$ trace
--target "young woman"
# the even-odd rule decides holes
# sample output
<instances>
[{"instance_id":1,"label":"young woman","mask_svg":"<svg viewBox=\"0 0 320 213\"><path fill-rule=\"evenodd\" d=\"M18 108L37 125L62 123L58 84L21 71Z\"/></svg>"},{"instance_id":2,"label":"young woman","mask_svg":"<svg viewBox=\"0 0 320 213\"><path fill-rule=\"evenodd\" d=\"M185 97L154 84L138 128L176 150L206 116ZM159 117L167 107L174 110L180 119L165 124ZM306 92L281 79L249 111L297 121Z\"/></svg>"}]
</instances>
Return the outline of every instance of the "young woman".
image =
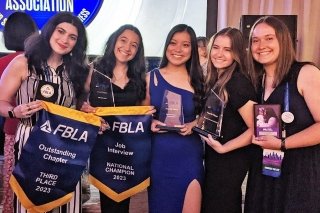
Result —
<instances>
[{"instance_id":1,"label":"young woman","mask_svg":"<svg viewBox=\"0 0 320 213\"><path fill-rule=\"evenodd\" d=\"M63 12L52 17L43 28L40 35L33 35L26 41L25 53L18 56L9 64L1 78L0 83L0 115L7 117L14 117L20 119L16 134L15 155L16 159L19 158L21 151L27 140L37 118L37 111L42 109L40 101L34 101L37 85L42 81L48 82L57 85L58 89L58 98L54 103L68 107L75 107L77 98L83 93L83 84L88 74L89 69L86 63L86 53L87 42L85 29L81 21L71 13ZM56 209L55 212L72 212L76 213L81 212L80 186L79 183L71 201L67 204ZM15 205L15 212L19 212L27 213L26 209L17 201ZM17 106L13 107L9 102L16 96Z\"/></svg>"},{"instance_id":2,"label":"young woman","mask_svg":"<svg viewBox=\"0 0 320 213\"><path fill-rule=\"evenodd\" d=\"M210 40L209 47L209 57L206 81L206 91L208 95L212 89L224 101L225 105L221 130L221 138L214 140L209 134L208 138L202 137L206 141L205 152L205 177L203 207L203 212L216 212L241 213L242 195L241 186L244 179L249 168L249 146L254 128L253 106L256 100L254 88L247 75L244 63L245 59L245 52L244 39L241 32L237 29L228 27L223 29L215 34Z\"/></svg>"},{"instance_id":3,"label":"young woman","mask_svg":"<svg viewBox=\"0 0 320 213\"><path fill-rule=\"evenodd\" d=\"M81 109L86 112L95 112L95 107L102 106L112 106L113 103L98 99L95 93L95 87L100 82L96 82L93 77L95 75L106 75L112 79L112 87L113 89L115 106L132 106L141 105L143 100L145 99L146 89L145 72L146 72L144 56L144 48L141 34L137 28L131 25L123 25L113 33L112 33L107 42L104 54L103 56L96 59L91 65L90 73L85 86L87 92L90 92L89 98L89 102L84 102ZM121 213L129 212L129 208L130 198L118 203L100 192L100 197L101 211L104 213L116 212Z\"/></svg>"},{"instance_id":4,"label":"young woman","mask_svg":"<svg viewBox=\"0 0 320 213\"><path fill-rule=\"evenodd\" d=\"M206 37L200 36L201 37L197 37L197 41L198 49L199 59L201 67L202 67L204 76L206 76L207 72L208 54L207 48L208 44L208 39Z\"/></svg>"},{"instance_id":5,"label":"young woman","mask_svg":"<svg viewBox=\"0 0 320 213\"><path fill-rule=\"evenodd\" d=\"M196 115L201 111L201 101L203 96L202 81L202 70L200 66L195 32L191 27L183 24L179 24L171 29L167 37L160 67L151 71L147 77L148 92L146 101L151 103L159 113L165 90L181 95L184 120L184 125L182 125L179 133L175 132L163 132L155 126L165 124L154 118L151 128L153 132L151 170L151 184L149 192L149 212L200 212L201 200L201 187L203 179L203 146L200 137L196 134L192 132L192 128L196 123Z\"/></svg>"},{"instance_id":6,"label":"young woman","mask_svg":"<svg viewBox=\"0 0 320 213\"><path fill-rule=\"evenodd\" d=\"M34 33L38 33L38 28L31 16L23 12L13 12L8 18L5 24L3 34L4 41L5 47L9 50L17 51L0 58L0 77L7 66L17 55L21 54L24 49L24 43L27 38ZM10 187L9 182L10 177L12 173L15 161L14 160L14 153L15 133L18 123L18 119L12 118L6 118L4 126L5 139L4 148L4 163L3 167L4 171L3 184L3 194L5 195L3 198L3 213L13 213L13 192ZM14 107L15 103L15 99L10 102Z\"/></svg>"},{"instance_id":7,"label":"young woman","mask_svg":"<svg viewBox=\"0 0 320 213\"><path fill-rule=\"evenodd\" d=\"M313 213L320 212L320 135L320 73L318 68L309 63L296 62L295 58L295 54L293 45L289 31L285 24L276 18L271 16L261 17L253 26L249 38L249 70L258 90L259 103L268 104L280 104L285 115L291 116L281 116L283 134L281 139L273 136L266 136L254 137L252 142L259 146L255 151L253 162L253 166L249 174L245 208L245 212L279 212L283 213L290 212L308 212ZM280 177L276 178L261 174L262 162L262 149L281 150L285 153L282 162Z\"/></svg>"}]
</instances>

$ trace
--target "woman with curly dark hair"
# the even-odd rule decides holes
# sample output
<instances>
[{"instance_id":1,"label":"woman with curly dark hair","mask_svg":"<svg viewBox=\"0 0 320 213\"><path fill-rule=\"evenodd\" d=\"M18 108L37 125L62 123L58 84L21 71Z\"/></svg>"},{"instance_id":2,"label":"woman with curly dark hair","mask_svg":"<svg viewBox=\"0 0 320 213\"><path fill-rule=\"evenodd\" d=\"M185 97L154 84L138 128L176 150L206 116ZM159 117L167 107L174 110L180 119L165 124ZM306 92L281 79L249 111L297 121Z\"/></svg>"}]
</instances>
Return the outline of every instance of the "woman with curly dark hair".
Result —
<instances>
[{"instance_id":1,"label":"woman with curly dark hair","mask_svg":"<svg viewBox=\"0 0 320 213\"><path fill-rule=\"evenodd\" d=\"M87 40L84 26L80 20L70 12L63 12L57 14L50 19L43 28L40 35L33 35L27 39L25 47L25 53L17 56L7 67L0 81L0 88L1 92L0 99L0 114L5 117L18 118L20 121L17 128L15 146L15 158L18 159L25 144L38 118L38 111L42 108L40 100L35 100L39 91L36 89L42 85L50 85L50 93L52 96L47 100L59 105L75 108L77 99L83 91L83 83L87 77L89 70L86 61L86 54ZM81 212L80 185L79 183L70 202L65 205L55 209L55 212L72 212L76 213ZM15 212L21 212L26 213L27 211L17 199L15 207ZM11 106L10 101L16 96L17 107Z\"/></svg>"},{"instance_id":2,"label":"woman with curly dark hair","mask_svg":"<svg viewBox=\"0 0 320 213\"><path fill-rule=\"evenodd\" d=\"M144 49L142 37L140 31L135 26L127 24L122 26L113 33L110 36L106 44L104 55L99 57L90 64L91 70L88 78L86 82L86 91L89 92L88 103L86 100L82 105L81 110L88 112L95 112L95 107L110 106L136 106L141 105L146 95L146 85L145 76L146 70L144 56ZM116 212L120 213L129 212L129 208L130 198L120 202L116 202L107 196L102 192L100 192L100 203L102 212ZM111 79L114 99L102 99L98 94L97 87L105 83L106 77L102 76L106 76Z\"/></svg>"}]
</instances>

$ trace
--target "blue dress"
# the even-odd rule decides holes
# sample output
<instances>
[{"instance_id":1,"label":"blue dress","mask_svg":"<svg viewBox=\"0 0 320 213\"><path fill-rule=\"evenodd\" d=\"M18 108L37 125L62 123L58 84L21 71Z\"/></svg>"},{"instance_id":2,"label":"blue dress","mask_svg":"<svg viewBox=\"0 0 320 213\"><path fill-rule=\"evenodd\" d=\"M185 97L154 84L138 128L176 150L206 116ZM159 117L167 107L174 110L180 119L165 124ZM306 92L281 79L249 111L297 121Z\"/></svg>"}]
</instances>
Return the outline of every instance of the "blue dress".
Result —
<instances>
[{"instance_id":1,"label":"blue dress","mask_svg":"<svg viewBox=\"0 0 320 213\"><path fill-rule=\"evenodd\" d=\"M202 185L204 175L203 160L203 145L199 136L194 133L186 137L174 132L168 132L166 133L153 133L152 144L151 177L151 184L149 188L149 211L152 213L158 212L175 213L181 213L183 206L186 191L190 183L195 179ZM151 105L155 106L158 113L161 106L163 96L165 89L181 95L183 108L184 118L185 123L192 122L195 118L193 96L192 92L172 86L161 76L159 69L154 69L150 74L150 89ZM155 75L157 84L155 86Z\"/></svg>"}]
</instances>

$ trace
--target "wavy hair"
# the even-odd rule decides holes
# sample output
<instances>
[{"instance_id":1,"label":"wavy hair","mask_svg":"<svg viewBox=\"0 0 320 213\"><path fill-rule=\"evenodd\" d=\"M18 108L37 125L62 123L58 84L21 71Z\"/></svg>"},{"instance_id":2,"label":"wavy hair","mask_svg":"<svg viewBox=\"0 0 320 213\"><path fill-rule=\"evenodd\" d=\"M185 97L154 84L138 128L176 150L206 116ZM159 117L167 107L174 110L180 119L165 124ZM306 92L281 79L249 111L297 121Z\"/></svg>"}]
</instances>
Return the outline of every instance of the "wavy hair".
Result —
<instances>
[{"instance_id":1,"label":"wavy hair","mask_svg":"<svg viewBox=\"0 0 320 213\"><path fill-rule=\"evenodd\" d=\"M171 29L166 39L163 55L160 65L160 68L166 67L168 63L168 59L166 55L166 52L169 45L175 33L180 32L186 32L190 35L191 43L191 56L186 63L186 67L188 74L190 78L190 83L194 90L195 112L196 114L200 113L202 108L203 102L204 91L203 90L203 78L202 69L200 65L198 51L197 38L193 28L185 24L178 24Z\"/></svg>"},{"instance_id":2,"label":"wavy hair","mask_svg":"<svg viewBox=\"0 0 320 213\"><path fill-rule=\"evenodd\" d=\"M244 38L240 30L234 28L228 27L221 30L215 34L211 37L208 46L209 54L209 59L212 51L212 48L217 37L221 36L225 36L229 38L231 42L231 53L233 57L233 63L222 71L219 71L219 75L217 68L213 65L212 61L208 60L207 71L207 75L205 81L205 91L207 95L213 87L218 93L219 97L226 102L228 101L228 92L226 88L227 83L231 78L233 73L238 70L248 77L248 75L246 72L245 59L246 55Z\"/></svg>"},{"instance_id":3,"label":"wavy hair","mask_svg":"<svg viewBox=\"0 0 320 213\"><path fill-rule=\"evenodd\" d=\"M107 41L103 57L98 57L94 62L95 68L101 72L105 74L111 78L113 77L113 70L116 65L116 58L114 53L114 49L118 38L126 29L132 31L139 36L139 44L137 52L134 58L128 62L128 70L127 75L129 79L133 82L135 89L138 95L138 100L141 101L145 99L146 93L146 80L145 82L146 68L144 54L144 49L142 37L140 32L138 28L130 24L126 24L117 29L116 31L111 34Z\"/></svg>"},{"instance_id":4,"label":"wavy hair","mask_svg":"<svg viewBox=\"0 0 320 213\"><path fill-rule=\"evenodd\" d=\"M25 45L25 54L28 60L28 64L29 70L33 71L32 67L34 67L37 75L41 75L43 63L45 63L52 53L52 49L50 43L50 39L53 33L57 26L61 23L69 23L76 27L78 34L77 41L74 47L70 53L62 56L65 68L73 84L76 95L76 99L80 97L84 90L84 83L87 77L89 72L89 68L87 62L87 57L86 53L87 45L87 38L85 28L84 26L78 17L69 12L60 12L53 16L49 20L43 27L40 35L33 35L28 38Z\"/></svg>"},{"instance_id":5,"label":"wavy hair","mask_svg":"<svg viewBox=\"0 0 320 213\"><path fill-rule=\"evenodd\" d=\"M277 18L273 16L264 16L256 21L251 29L249 38L248 59L248 67L250 76L255 87L256 90L259 84L259 80L261 79L264 72L263 65L253 59L251 47L253 32L257 25L264 23L268 25L274 29L279 45L279 49L280 49L276 67L274 80L273 87L275 87L286 77L293 62L296 60L294 47L290 33L288 28L282 21Z\"/></svg>"}]
</instances>

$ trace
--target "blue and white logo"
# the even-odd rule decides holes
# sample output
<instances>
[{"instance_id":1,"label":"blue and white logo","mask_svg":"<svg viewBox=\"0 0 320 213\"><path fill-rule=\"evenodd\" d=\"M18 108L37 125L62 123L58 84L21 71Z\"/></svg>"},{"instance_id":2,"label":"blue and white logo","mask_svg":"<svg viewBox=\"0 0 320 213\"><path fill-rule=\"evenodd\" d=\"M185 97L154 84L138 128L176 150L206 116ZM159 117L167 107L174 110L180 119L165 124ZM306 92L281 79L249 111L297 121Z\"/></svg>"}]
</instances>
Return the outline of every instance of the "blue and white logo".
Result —
<instances>
[{"instance_id":1,"label":"blue and white logo","mask_svg":"<svg viewBox=\"0 0 320 213\"><path fill-rule=\"evenodd\" d=\"M9 15L14 12L19 11L23 11L32 16L35 20L40 30L49 18L59 12L66 11L71 12L78 16L85 26L89 25L99 11L103 2L103 0L49 0L1 0L0 5L0 30L2 31L6 21Z\"/></svg>"}]
</instances>

